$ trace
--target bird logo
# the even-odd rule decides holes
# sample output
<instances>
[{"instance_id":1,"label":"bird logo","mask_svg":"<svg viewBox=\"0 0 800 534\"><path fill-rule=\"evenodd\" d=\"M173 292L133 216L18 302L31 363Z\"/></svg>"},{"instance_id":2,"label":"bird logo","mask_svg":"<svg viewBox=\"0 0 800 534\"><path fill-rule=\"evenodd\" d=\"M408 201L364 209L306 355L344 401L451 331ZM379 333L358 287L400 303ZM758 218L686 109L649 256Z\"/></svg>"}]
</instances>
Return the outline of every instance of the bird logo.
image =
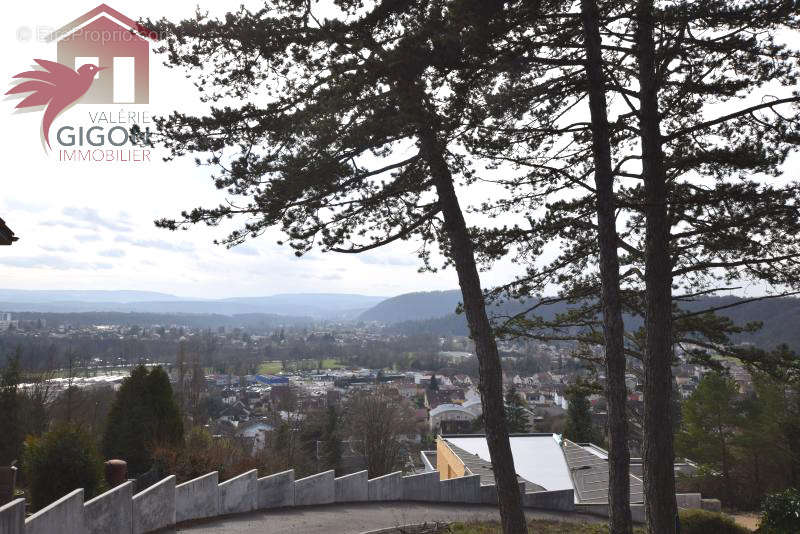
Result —
<instances>
[{"instance_id":1,"label":"bird logo","mask_svg":"<svg viewBox=\"0 0 800 534\"><path fill-rule=\"evenodd\" d=\"M56 117L63 111L76 102L89 90L97 73L107 68L89 64L85 64L75 70L56 62L40 59L33 60L45 70L35 70L23 72L12 78L29 80L14 86L5 95L32 93L17 104L16 108L46 106L42 122L42 131L48 147L50 149L49 132L50 128Z\"/></svg>"}]
</instances>

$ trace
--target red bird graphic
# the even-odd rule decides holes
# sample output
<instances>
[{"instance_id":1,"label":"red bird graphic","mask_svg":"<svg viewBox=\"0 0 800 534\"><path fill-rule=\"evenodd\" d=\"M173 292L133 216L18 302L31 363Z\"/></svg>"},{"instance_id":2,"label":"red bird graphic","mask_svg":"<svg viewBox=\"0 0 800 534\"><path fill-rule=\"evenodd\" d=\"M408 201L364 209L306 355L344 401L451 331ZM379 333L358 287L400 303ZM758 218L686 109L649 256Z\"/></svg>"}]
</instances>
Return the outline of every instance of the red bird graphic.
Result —
<instances>
[{"instance_id":1,"label":"red bird graphic","mask_svg":"<svg viewBox=\"0 0 800 534\"><path fill-rule=\"evenodd\" d=\"M16 108L32 107L47 105L43 118L42 125L45 140L50 148L49 135L49 129L56 117L64 110L84 95L89 89L94 79L96 73L107 68L88 64L83 65L76 71L59 63L40 59L33 60L46 70L42 71L38 70L23 72L13 78L30 79L13 87L5 95L34 92L17 104Z\"/></svg>"}]
</instances>

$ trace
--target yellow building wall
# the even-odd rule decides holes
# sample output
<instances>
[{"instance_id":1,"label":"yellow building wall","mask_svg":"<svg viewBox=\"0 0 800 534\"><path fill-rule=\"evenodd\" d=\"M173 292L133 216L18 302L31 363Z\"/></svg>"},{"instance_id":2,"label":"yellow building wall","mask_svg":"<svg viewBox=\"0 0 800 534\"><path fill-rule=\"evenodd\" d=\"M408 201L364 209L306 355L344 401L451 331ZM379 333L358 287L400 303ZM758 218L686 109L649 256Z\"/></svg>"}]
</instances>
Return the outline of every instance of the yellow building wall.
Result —
<instances>
[{"instance_id":1,"label":"yellow building wall","mask_svg":"<svg viewBox=\"0 0 800 534\"><path fill-rule=\"evenodd\" d=\"M437 469L440 475L440 480L446 480L452 478L456 478L465 476L466 468L464 464L450 448L445 440L441 437L437 437Z\"/></svg>"}]
</instances>

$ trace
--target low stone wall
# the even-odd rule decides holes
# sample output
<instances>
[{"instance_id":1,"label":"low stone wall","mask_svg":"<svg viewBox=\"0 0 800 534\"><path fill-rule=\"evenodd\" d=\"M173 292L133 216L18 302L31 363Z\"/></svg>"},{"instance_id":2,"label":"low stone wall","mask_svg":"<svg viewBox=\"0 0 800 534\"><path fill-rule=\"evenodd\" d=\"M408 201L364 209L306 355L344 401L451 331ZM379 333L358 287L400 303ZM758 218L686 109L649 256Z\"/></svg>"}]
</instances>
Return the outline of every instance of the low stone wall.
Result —
<instances>
[{"instance_id":1,"label":"low stone wall","mask_svg":"<svg viewBox=\"0 0 800 534\"><path fill-rule=\"evenodd\" d=\"M479 475L441 480L437 471L405 476L398 472L368 480L367 470L336 478L333 470L296 480L292 470L260 478L254 470L219 484L217 471L176 486L174 476L168 477L134 496L131 482L125 483L87 502L83 503L83 490L76 490L30 517L24 521L25 500L19 499L0 508L0 534L95 534L111 532L118 534L142 534L170 527L180 522L271 508L330 504L335 502L400 501L443 502L465 504L497 504L497 488L493 485L481 485ZM569 512L577 511L608 517L608 504L575 504L573 490L526 492L520 484L524 507ZM719 506L719 501L701 498L699 494L678 494L676 499L681 507L702 507L709 510ZM634 521L644 522L644 505L634 504L630 507Z\"/></svg>"},{"instance_id":2,"label":"low stone wall","mask_svg":"<svg viewBox=\"0 0 800 534\"><path fill-rule=\"evenodd\" d=\"M495 484L488 484L480 486L481 503L484 504L494 505L498 504L498 496L497 489ZM523 500L523 506L525 506L524 502L525 488L525 483L519 483L519 489L521 497Z\"/></svg>"},{"instance_id":3,"label":"low stone wall","mask_svg":"<svg viewBox=\"0 0 800 534\"><path fill-rule=\"evenodd\" d=\"M370 501L393 501L402 499L403 491L402 472L396 472L368 480L368 493Z\"/></svg>"},{"instance_id":4,"label":"low stone wall","mask_svg":"<svg viewBox=\"0 0 800 534\"><path fill-rule=\"evenodd\" d=\"M702 499L700 493L686 493L684 494L676 494L676 501L678 508L691 509L700 509L702 506Z\"/></svg>"},{"instance_id":5,"label":"low stone wall","mask_svg":"<svg viewBox=\"0 0 800 534\"><path fill-rule=\"evenodd\" d=\"M335 500L337 503L344 502L360 502L369 500L368 481L368 471L360 471L358 472L335 478Z\"/></svg>"},{"instance_id":6,"label":"low stone wall","mask_svg":"<svg viewBox=\"0 0 800 534\"><path fill-rule=\"evenodd\" d=\"M83 489L77 489L25 519L25 534L34 534L73 533L80 534L85 532L85 524L83 494Z\"/></svg>"},{"instance_id":7,"label":"low stone wall","mask_svg":"<svg viewBox=\"0 0 800 534\"><path fill-rule=\"evenodd\" d=\"M722 508L721 505L721 501L718 499L701 499L701 509L714 512L721 512Z\"/></svg>"},{"instance_id":8,"label":"low stone wall","mask_svg":"<svg viewBox=\"0 0 800 534\"><path fill-rule=\"evenodd\" d=\"M174 525L176 517L175 498L175 483L176 477L173 475L166 478L135 495L132 499L133 511L132 534L141 534L157 530Z\"/></svg>"},{"instance_id":9,"label":"low stone wall","mask_svg":"<svg viewBox=\"0 0 800 534\"><path fill-rule=\"evenodd\" d=\"M295 497L295 506L301 506L327 504L335 502L335 475L333 469L295 481L294 489Z\"/></svg>"},{"instance_id":10,"label":"low stone wall","mask_svg":"<svg viewBox=\"0 0 800 534\"><path fill-rule=\"evenodd\" d=\"M105 534L113 532L131 532L132 526L132 509L133 481L128 481L84 503L84 511L86 530L87 534Z\"/></svg>"},{"instance_id":11,"label":"low stone wall","mask_svg":"<svg viewBox=\"0 0 800 534\"><path fill-rule=\"evenodd\" d=\"M253 511L258 508L258 487L257 470L252 470L219 484L219 509L221 514L243 513Z\"/></svg>"},{"instance_id":12,"label":"low stone wall","mask_svg":"<svg viewBox=\"0 0 800 534\"><path fill-rule=\"evenodd\" d=\"M420 474L406 476L402 478L403 490L403 501L409 501L437 502L441 500L440 476L438 471L433 471Z\"/></svg>"},{"instance_id":13,"label":"low stone wall","mask_svg":"<svg viewBox=\"0 0 800 534\"><path fill-rule=\"evenodd\" d=\"M0 507L0 533L5 534L23 534L25 531L25 499L16 499Z\"/></svg>"},{"instance_id":14,"label":"low stone wall","mask_svg":"<svg viewBox=\"0 0 800 534\"><path fill-rule=\"evenodd\" d=\"M525 493L523 499L523 505L526 507L551 510L570 511L575 511L576 508L574 500L574 490L545 491Z\"/></svg>"},{"instance_id":15,"label":"low stone wall","mask_svg":"<svg viewBox=\"0 0 800 534\"><path fill-rule=\"evenodd\" d=\"M258 507L262 509L295 506L295 485L294 470L290 470L258 479Z\"/></svg>"},{"instance_id":16,"label":"low stone wall","mask_svg":"<svg viewBox=\"0 0 800 534\"><path fill-rule=\"evenodd\" d=\"M218 483L218 471L207 474L176 486L175 491L175 498L176 524L185 521L213 517L220 514L220 491Z\"/></svg>"},{"instance_id":17,"label":"low stone wall","mask_svg":"<svg viewBox=\"0 0 800 534\"><path fill-rule=\"evenodd\" d=\"M645 504L630 504L631 517L633 522L644 523L646 522Z\"/></svg>"},{"instance_id":18,"label":"low stone wall","mask_svg":"<svg viewBox=\"0 0 800 534\"><path fill-rule=\"evenodd\" d=\"M477 504L481 502L480 475L471 475L440 481L440 498L442 502L473 503Z\"/></svg>"}]
</instances>

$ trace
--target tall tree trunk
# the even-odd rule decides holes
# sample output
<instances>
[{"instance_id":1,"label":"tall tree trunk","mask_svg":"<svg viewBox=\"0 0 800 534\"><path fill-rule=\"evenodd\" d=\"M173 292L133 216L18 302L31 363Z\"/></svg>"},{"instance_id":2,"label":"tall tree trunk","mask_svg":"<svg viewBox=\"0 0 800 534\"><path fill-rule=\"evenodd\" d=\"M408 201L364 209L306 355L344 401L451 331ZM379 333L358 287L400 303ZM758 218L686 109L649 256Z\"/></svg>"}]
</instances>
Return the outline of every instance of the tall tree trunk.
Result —
<instances>
[{"instance_id":1,"label":"tall tree trunk","mask_svg":"<svg viewBox=\"0 0 800 534\"><path fill-rule=\"evenodd\" d=\"M475 345L480 374L479 387L481 395L486 435L496 484L504 534L523 534L528 532L521 503L521 497L509 439L504 407L502 383L502 368L496 344L487 314L473 247L455 190L452 176L444 157L444 151L433 133L429 131L421 134L421 143L433 177L444 219L445 230L449 239L450 251L457 272L470 333Z\"/></svg>"},{"instance_id":2,"label":"tall tree trunk","mask_svg":"<svg viewBox=\"0 0 800 534\"><path fill-rule=\"evenodd\" d=\"M595 0L582 0L581 4L586 56L586 68L593 140L592 146L595 171L596 203L598 226L606 373L606 397L608 409L609 445L609 526L611 534L630 534L632 530L630 506L630 482L629 475L630 453L628 445L628 425L626 408L627 394L625 380L626 360L624 350L624 328L619 281L619 262L617 250L618 235L616 230L614 180L611 158L610 137L599 25L600 14Z\"/></svg>"},{"instance_id":3,"label":"tall tree trunk","mask_svg":"<svg viewBox=\"0 0 800 534\"><path fill-rule=\"evenodd\" d=\"M424 89L404 75L393 80L402 104L416 126L422 159L427 163L437 193L439 205L444 218L444 229L449 241L450 256L457 273L470 334L474 343L479 366L479 382L485 430L497 491L500 515L504 534L527 534L527 525L522 506L522 500L509 439L504 404L501 363L495 339L487 313L473 246L455 189L453 177L445 157L446 149L438 134L440 130L438 117L428 102Z\"/></svg>"},{"instance_id":4,"label":"tall tree trunk","mask_svg":"<svg viewBox=\"0 0 800 534\"><path fill-rule=\"evenodd\" d=\"M653 0L640 0L637 7L638 28L636 34L636 45L639 63L640 130L642 149L642 175L644 180L646 225L645 278L646 303L645 320L643 449L645 504L648 529L651 534L675 534L677 512L675 492L672 411L670 400L672 389L671 363L672 359L671 274L672 267L669 246L670 224L667 209L667 186L658 107L658 85L656 80L653 5Z\"/></svg>"}]
</instances>

